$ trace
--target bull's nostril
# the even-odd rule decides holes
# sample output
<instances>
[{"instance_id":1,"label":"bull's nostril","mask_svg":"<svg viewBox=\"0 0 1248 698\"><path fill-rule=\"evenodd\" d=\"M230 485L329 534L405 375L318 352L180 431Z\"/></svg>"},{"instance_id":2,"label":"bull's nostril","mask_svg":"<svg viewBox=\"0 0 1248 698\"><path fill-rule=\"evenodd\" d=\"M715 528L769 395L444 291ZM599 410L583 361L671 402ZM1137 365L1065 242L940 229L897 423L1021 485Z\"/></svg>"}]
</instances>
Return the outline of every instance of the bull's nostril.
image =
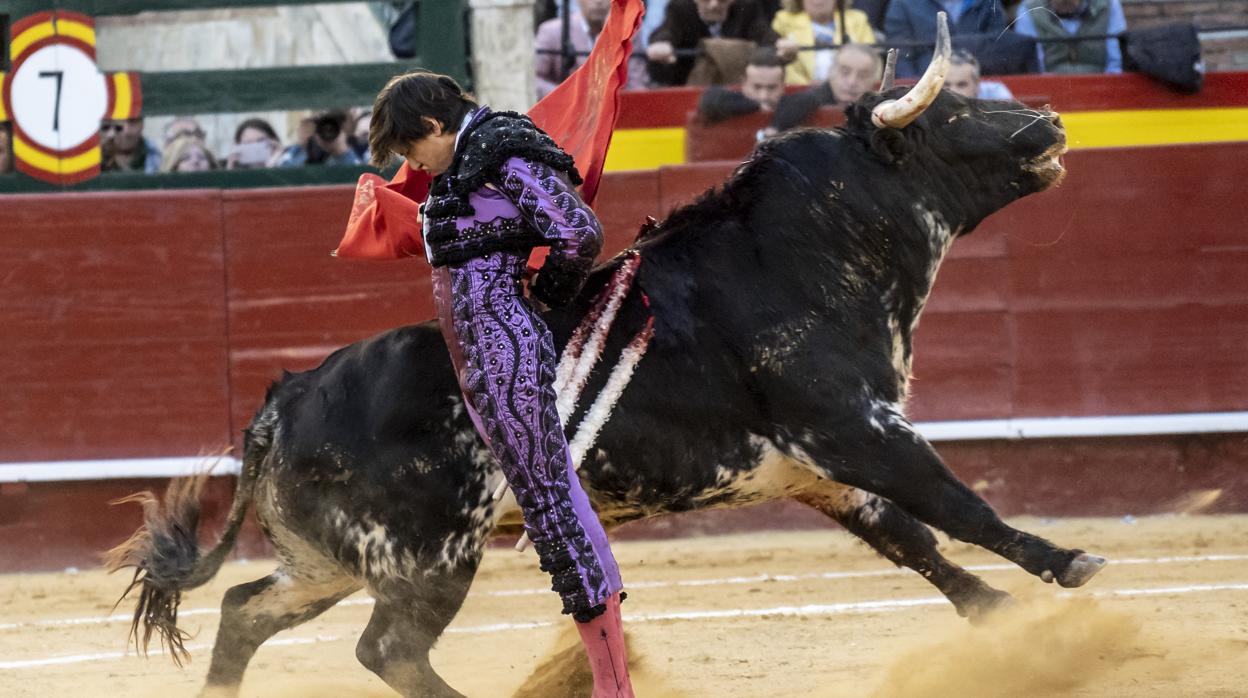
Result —
<instances>
[{"instance_id":1,"label":"bull's nostril","mask_svg":"<svg viewBox=\"0 0 1248 698\"><path fill-rule=\"evenodd\" d=\"M1057 112L1049 112L1047 115L1048 120L1054 125L1060 128L1062 124L1060 116Z\"/></svg>"}]
</instances>

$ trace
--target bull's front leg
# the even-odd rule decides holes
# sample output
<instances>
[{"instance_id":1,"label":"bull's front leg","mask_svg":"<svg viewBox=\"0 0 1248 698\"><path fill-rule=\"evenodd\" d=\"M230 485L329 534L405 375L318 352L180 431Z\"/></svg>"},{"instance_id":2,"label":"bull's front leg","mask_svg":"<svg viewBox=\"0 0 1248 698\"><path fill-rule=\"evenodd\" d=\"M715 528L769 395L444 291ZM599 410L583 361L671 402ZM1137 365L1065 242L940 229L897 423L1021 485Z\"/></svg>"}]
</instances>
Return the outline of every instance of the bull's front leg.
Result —
<instances>
[{"instance_id":1,"label":"bull's front leg","mask_svg":"<svg viewBox=\"0 0 1248 698\"><path fill-rule=\"evenodd\" d=\"M984 547L1011 561L1047 582L1057 581L1062 587L1081 587L1103 567L1106 560L1077 549L1065 549L1035 535L1014 529L1003 522L986 502L957 479L931 446L896 409L874 403L863 406L861 420L836 420L834 430L807 430L791 445L809 465L831 479L885 497L922 522L946 532L951 537Z\"/></svg>"},{"instance_id":2,"label":"bull's front leg","mask_svg":"<svg viewBox=\"0 0 1248 698\"><path fill-rule=\"evenodd\" d=\"M955 607L959 615L976 623L997 608L1012 602L1012 597L1007 593L996 589L947 559L940 553L936 538L928 528L888 500L856 488L825 480L793 497L835 520L894 564L914 570L943 593Z\"/></svg>"}]
</instances>

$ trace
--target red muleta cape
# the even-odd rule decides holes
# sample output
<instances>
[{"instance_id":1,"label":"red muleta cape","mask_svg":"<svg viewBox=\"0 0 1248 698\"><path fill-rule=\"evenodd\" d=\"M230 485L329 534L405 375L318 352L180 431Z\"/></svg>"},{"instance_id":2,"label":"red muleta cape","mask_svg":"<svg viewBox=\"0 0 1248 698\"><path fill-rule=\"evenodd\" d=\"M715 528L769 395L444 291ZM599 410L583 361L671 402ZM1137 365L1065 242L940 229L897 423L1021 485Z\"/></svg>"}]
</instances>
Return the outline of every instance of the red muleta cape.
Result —
<instances>
[{"instance_id":1,"label":"red muleta cape","mask_svg":"<svg viewBox=\"0 0 1248 698\"><path fill-rule=\"evenodd\" d=\"M618 114L620 88L626 84L633 37L640 25L644 9L642 0L614 0L607 20L585 64L529 111L527 115L573 157L584 181L580 188L581 197L592 206ZM360 177L345 235L334 254L339 257L381 260L424 257L419 206L426 199L432 178L422 171L412 171L405 162L390 182L371 172Z\"/></svg>"}]
</instances>

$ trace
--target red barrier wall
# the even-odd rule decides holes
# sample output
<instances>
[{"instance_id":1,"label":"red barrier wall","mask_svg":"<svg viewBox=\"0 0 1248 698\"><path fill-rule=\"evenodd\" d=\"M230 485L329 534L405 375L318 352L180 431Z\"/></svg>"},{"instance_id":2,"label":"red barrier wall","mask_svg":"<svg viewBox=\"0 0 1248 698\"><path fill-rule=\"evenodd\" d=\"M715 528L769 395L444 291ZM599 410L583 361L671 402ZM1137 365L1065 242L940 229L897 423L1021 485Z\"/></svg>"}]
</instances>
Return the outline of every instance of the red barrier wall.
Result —
<instances>
[{"instance_id":1,"label":"red barrier wall","mask_svg":"<svg viewBox=\"0 0 1248 698\"><path fill-rule=\"evenodd\" d=\"M205 446L218 447L228 426L226 356L221 194L201 191L49 196L9 196L0 198L0 275L3 297L0 301L0 387L0 461L162 456L191 453Z\"/></svg>"},{"instance_id":2,"label":"red barrier wall","mask_svg":"<svg viewBox=\"0 0 1248 698\"><path fill-rule=\"evenodd\" d=\"M426 272L417 262L371 263L332 259L352 195L348 186L295 189L8 196L0 200L1 357L0 462L192 455L226 446L246 423L279 370L314 366L334 348L393 326L430 317ZM1248 410L1248 239L1242 225L1241 184L1248 179L1248 143L1077 151L1066 156L1071 175L1059 189L1017 203L953 246L918 334L911 414L919 420ZM1248 442L1242 435L942 444L951 465L1005 512L1106 514L1163 510L1182 489L1216 485L1225 490L1217 510L1248 510L1248 486L1241 472ZM0 484L0 571L92 563L92 553L117 542L138 524L137 509L110 510L106 501L149 482ZM607 174L598 205L613 252L627 244L646 215L660 215L722 180L736 163L704 163L645 172ZM212 489L210 506L220 510L230 487L222 482ZM253 535L241 550L252 555L263 549ZM1139 471L1149 477L1112 477Z\"/></svg>"},{"instance_id":3,"label":"red barrier wall","mask_svg":"<svg viewBox=\"0 0 1248 698\"><path fill-rule=\"evenodd\" d=\"M272 190L223 191L223 238L227 262L232 427L235 434L248 424L279 369L302 370L316 366L334 349L394 326L422 321L433 315L428 269L423 263L346 261L330 256L339 241L351 203L352 188L335 186Z\"/></svg>"}]
</instances>

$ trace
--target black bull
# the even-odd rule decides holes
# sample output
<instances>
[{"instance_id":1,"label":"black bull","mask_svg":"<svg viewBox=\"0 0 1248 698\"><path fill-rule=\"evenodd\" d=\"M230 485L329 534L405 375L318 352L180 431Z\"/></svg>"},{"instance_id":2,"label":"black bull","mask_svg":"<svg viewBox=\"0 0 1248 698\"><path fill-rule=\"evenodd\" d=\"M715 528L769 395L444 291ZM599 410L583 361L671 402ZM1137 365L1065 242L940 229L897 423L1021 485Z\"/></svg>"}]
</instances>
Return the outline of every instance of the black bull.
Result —
<instances>
[{"instance_id":1,"label":"black bull","mask_svg":"<svg viewBox=\"0 0 1248 698\"><path fill-rule=\"evenodd\" d=\"M1008 102L979 102L943 92L918 120L902 130L872 126L870 108L884 97L870 94L851 108L846 130L797 132L766 143L721 187L673 214L638 247L644 261L608 340L605 357L615 357L652 311L656 338L580 471L586 489L607 525L660 514L792 497L825 513L892 561L921 573L965 615L975 616L1010 598L943 558L927 525L997 553L1044 580L1081 586L1105 561L1006 526L983 500L957 480L904 415L913 331L947 246L993 212L1060 179L1064 136L1057 116ZM170 640L177 656L183 636L175 625L179 593L209 580L229 550L247 508L252 504L280 562L274 574L227 591L208 678L210 692L233 693L256 647L274 634L310 619L362 587L377 601L356 653L362 663L406 695L458 695L431 669L427 653L464 601L490 532L516 513L490 497L501 476L466 415L438 327L428 323L389 332L336 351L316 370L288 376L273 386L246 434L243 468L226 532L215 549L201 556L196 544L197 492L193 482L172 488L167 513L150 512L147 529L114 552L113 566L136 565L141 589L135 623ZM574 306L546 314L560 347L619 260L597 269ZM585 394L600 390L610 366L598 367Z\"/></svg>"}]
</instances>

